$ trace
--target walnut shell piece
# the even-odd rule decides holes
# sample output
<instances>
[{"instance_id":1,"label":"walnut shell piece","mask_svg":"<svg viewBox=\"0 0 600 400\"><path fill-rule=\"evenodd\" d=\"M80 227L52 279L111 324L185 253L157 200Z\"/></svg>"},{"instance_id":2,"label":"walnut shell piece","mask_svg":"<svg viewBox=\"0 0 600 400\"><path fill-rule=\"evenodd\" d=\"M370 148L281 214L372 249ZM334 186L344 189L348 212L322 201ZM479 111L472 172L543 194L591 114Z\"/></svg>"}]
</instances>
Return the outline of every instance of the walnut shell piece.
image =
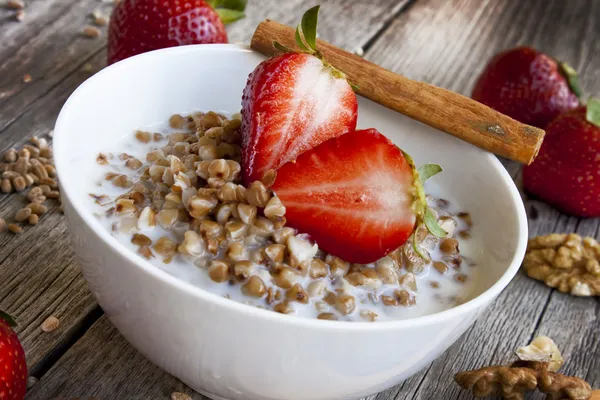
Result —
<instances>
[{"instance_id":1,"label":"walnut shell piece","mask_svg":"<svg viewBox=\"0 0 600 400\"><path fill-rule=\"evenodd\" d=\"M517 357L522 361L529 362L547 363L547 370L551 372L557 372L564 362L564 360L559 349L552 339L546 336L538 336L527 346L519 348L516 352Z\"/></svg>"},{"instance_id":2,"label":"walnut shell piece","mask_svg":"<svg viewBox=\"0 0 600 400\"><path fill-rule=\"evenodd\" d=\"M600 244L594 238L588 237L583 238L576 234L552 234L533 238L529 241L527 251L522 266L526 274L530 277L543 282L550 287L555 288L564 293L569 293L575 296L600 296Z\"/></svg>"},{"instance_id":3,"label":"walnut shell piece","mask_svg":"<svg viewBox=\"0 0 600 400\"><path fill-rule=\"evenodd\" d=\"M592 390L589 384L582 379L575 377L567 376L560 374L547 371L538 371L538 387L540 391L548 395L548 400L588 400L592 394Z\"/></svg>"},{"instance_id":4,"label":"walnut shell piece","mask_svg":"<svg viewBox=\"0 0 600 400\"><path fill-rule=\"evenodd\" d=\"M474 396L479 398L499 393L504 399L513 400L525 400L525 392L537 389L548 395L547 400L588 400L592 394L591 386L582 379L544 370L537 371L531 368L496 366L471 371L459 372L455 377L456 382L465 389L472 389Z\"/></svg>"},{"instance_id":5,"label":"walnut shell piece","mask_svg":"<svg viewBox=\"0 0 600 400\"><path fill-rule=\"evenodd\" d=\"M525 392L533 390L537 387L537 376L536 372L528 368L515 368L500 366L494 366L472 371L467 371L456 374L455 381L464 389L472 389L474 396L478 398L496 394L501 394L503 398L513 400L524 400L524 396Z\"/></svg>"}]
</instances>

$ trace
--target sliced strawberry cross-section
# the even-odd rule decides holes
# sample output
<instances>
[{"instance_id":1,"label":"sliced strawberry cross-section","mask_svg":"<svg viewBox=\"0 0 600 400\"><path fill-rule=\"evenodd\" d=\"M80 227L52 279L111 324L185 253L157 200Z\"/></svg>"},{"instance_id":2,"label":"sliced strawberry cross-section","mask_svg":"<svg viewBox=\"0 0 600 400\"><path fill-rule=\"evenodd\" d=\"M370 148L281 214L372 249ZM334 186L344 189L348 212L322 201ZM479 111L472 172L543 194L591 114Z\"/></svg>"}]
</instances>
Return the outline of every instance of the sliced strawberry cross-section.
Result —
<instances>
[{"instance_id":1,"label":"sliced strawberry cross-section","mask_svg":"<svg viewBox=\"0 0 600 400\"><path fill-rule=\"evenodd\" d=\"M268 170L275 170L287 162L292 161L301 154L327 140L355 130L357 117L357 99L350 85L346 80L343 74L322 60L315 46L317 6L307 12L303 18L303 30L298 32L298 45L307 51L306 53L289 52L264 61L250 74L242 99L242 135L243 139L242 172L244 183L249 184L255 180L260 180Z\"/></svg>"},{"instance_id":2,"label":"sliced strawberry cross-section","mask_svg":"<svg viewBox=\"0 0 600 400\"><path fill-rule=\"evenodd\" d=\"M374 129L366 129L352 132L328 141L301 155L292 163L287 163L279 169L273 190L286 207L287 224L312 237L322 250L351 262L368 263L375 261L405 243L412 233L417 222L425 219L425 209L422 205L422 186L411 160L387 138Z\"/></svg>"}]
</instances>

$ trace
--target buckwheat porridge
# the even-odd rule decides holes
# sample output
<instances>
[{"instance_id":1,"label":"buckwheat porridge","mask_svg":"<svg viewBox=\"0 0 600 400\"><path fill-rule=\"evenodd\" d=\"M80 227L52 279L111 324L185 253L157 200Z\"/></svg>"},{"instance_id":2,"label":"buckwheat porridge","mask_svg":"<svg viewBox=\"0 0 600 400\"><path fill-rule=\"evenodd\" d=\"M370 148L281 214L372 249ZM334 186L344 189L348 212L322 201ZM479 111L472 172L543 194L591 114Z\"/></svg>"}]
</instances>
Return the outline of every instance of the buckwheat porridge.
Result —
<instances>
[{"instance_id":1,"label":"buckwheat porridge","mask_svg":"<svg viewBox=\"0 0 600 400\"><path fill-rule=\"evenodd\" d=\"M417 254L411 240L384 258L367 265L351 264L319 250L318 244L286 225L285 208L269 188L277 176L272 170L262 180L243 187L240 178L240 114L230 117L211 112L187 116L175 115L166 123L132 133L112 148L100 153L95 161L94 175L89 184L89 207L116 239L158 268L206 290L233 300L282 313L311 318L335 320L368 321L409 318L434 313L457 305L469 298L476 284L478 267L472 258L474 249L470 235L472 222L469 213L459 213L449 200L427 195L429 206L436 212L439 224L449 235L439 240L423 227L416 234L423 257ZM436 194L435 187L427 185L428 193Z\"/></svg>"}]
</instances>

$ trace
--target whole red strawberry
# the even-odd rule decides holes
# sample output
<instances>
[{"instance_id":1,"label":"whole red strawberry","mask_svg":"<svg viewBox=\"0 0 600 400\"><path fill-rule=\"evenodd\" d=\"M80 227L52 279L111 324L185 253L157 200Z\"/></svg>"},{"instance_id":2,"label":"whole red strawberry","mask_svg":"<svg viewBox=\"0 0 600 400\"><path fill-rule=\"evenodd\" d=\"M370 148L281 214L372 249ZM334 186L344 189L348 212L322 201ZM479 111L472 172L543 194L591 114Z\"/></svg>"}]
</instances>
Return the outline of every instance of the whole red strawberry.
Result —
<instances>
[{"instance_id":1,"label":"whole red strawberry","mask_svg":"<svg viewBox=\"0 0 600 400\"><path fill-rule=\"evenodd\" d=\"M580 103L578 97L582 94L578 84L576 72L568 65L559 63L547 55L528 47L519 47L498 54L490 61L478 79L472 94L472 98L521 122L543 128L561 113L578 107Z\"/></svg>"},{"instance_id":2,"label":"whole red strawberry","mask_svg":"<svg viewBox=\"0 0 600 400\"><path fill-rule=\"evenodd\" d=\"M224 43L228 42L224 24L231 22L243 17L243 11L246 1L238 0L122 0L115 8L111 17L108 36L108 64L148 51L170 47L193 44Z\"/></svg>"},{"instance_id":3,"label":"whole red strawberry","mask_svg":"<svg viewBox=\"0 0 600 400\"><path fill-rule=\"evenodd\" d=\"M436 165L429 164L415 171L412 160L389 140L375 129L367 129L349 133L325 142L299 156L295 162L287 163L279 169L272 188L286 208L287 224L314 239L321 249L350 262L363 263L373 262L386 255L407 241L417 224L424 223L431 232L439 237L445 234L426 205L423 183L427 178L442 170Z\"/></svg>"},{"instance_id":4,"label":"whole red strawberry","mask_svg":"<svg viewBox=\"0 0 600 400\"><path fill-rule=\"evenodd\" d=\"M260 64L250 75L242 96L242 135L243 141L242 164L242 175L244 183L248 184L255 180L260 180L268 170L275 170L287 162L292 161L302 153L327 140L355 130L357 118L357 101L356 96L343 74L322 60L316 48L316 28L319 5L306 12L297 31L297 41L300 48L305 49L304 53L287 52L267 60Z\"/></svg>"},{"instance_id":5,"label":"whole red strawberry","mask_svg":"<svg viewBox=\"0 0 600 400\"><path fill-rule=\"evenodd\" d=\"M585 217L600 217L600 100L590 100L587 105L561 115L547 126L547 134L536 160L529 166L524 167L523 174L523 183L526 191L544 200L567 214Z\"/></svg>"},{"instance_id":6,"label":"whole red strawberry","mask_svg":"<svg viewBox=\"0 0 600 400\"><path fill-rule=\"evenodd\" d=\"M23 400L26 392L26 384L28 375L24 351L15 333L10 327L14 324L14 320L6 314L0 311L0 399L5 400Z\"/></svg>"}]
</instances>

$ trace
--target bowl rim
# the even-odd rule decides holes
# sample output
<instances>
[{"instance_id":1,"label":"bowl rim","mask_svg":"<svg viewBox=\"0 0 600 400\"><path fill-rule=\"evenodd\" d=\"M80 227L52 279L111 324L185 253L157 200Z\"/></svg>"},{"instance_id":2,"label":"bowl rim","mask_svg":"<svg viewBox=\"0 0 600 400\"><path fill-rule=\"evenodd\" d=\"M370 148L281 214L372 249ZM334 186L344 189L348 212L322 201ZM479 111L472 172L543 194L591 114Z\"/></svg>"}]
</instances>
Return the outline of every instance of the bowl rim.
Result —
<instances>
[{"instance_id":1,"label":"bowl rim","mask_svg":"<svg viewBox=\"0 0 600 400\"><path fill-rule=\"evenodd\" d=\"M248 305L227 299L175 276L157 267L128 249L108 232L84 205L83 196L77 196L69 179L59 179L68 175L68 152L62 150L67 144L68 134L63 126L74 104L90 84L108 74L112 74L140 63L146 63L156 57L166 57L173 54L193 52L216 52L255 53L246 46L234 44L206 44L175 47L151 51L125 59L103 69L83 82L69 97L61 109L55 125L55 133L53 142L56 168L61 188L61 195L66 197L74 210L89 228L101 241L151 277L162 282L199 300L208 302L235 312L239 312L260 320L266 320L303 327L309 327L318 329L351 331L391 330L422 326L456 318L466 314L473 313L492 302L511 281L518 271L526 249L528 233L527 219L523 202L514 181L499 160L491 153L482 154L491 164L494 170L501 178L516 210L517 214L519 240L510 264L501 277L489 288L474 298L460 305L435 313L408 319L377 321L376 323L363 321L330 321L286 315Z\"/></svg>"}]
</instances>

